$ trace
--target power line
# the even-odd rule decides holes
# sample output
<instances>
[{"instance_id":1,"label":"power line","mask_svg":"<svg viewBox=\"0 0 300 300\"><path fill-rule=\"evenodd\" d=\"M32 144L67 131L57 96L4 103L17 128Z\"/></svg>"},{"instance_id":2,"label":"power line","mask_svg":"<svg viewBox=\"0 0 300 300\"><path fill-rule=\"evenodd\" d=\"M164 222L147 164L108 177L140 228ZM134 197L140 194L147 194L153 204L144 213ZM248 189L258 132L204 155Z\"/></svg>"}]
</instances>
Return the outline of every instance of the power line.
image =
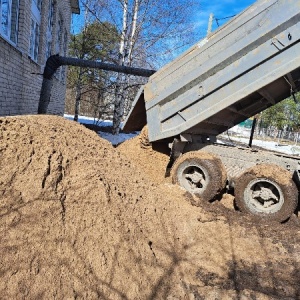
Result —
<instances>
[{"instance_id":1,"label":"power line","mask_svg":"<svg viewBox=\"0 0 300 300\"><path fill-rule=\"evenodd\" d=\"M219 21L222 20L229 19L234 17L237 15L231 15L233 16L229 16L221 18L214 18L216 22L218 27L220 26Z\"/></svg>"}]
</instances>

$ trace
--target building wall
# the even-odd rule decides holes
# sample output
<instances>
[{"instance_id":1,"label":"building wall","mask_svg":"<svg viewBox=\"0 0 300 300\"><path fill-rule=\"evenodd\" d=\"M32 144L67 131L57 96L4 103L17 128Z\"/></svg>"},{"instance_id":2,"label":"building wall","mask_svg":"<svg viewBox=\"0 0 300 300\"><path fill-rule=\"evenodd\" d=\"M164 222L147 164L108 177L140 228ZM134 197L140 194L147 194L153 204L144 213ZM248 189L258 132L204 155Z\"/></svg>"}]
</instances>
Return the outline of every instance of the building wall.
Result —
<instances>
[{"instance_id":1,"label":"building wall","mask_svg":"<svg viewBox=\"0 0 300 300\"><path fill-rule=\"evenodd\" d=\"M0 116L27 114L36 114L37 112L41 86L43 69L46 62L47 32L49 16L49 0L42 0L38 56L36 61L29 56L31 29L31 4L33 0L19 0L18 40L16 44L13 43L0 34ZM72 12L69 0L54 0L53 23L51 27L52 36L51 47L51 54L67 55L67 44L70 34L71 16ZM52 90L48 113L62 115L64 112L64 108L66 88L66 69L61 69L67 67L61 67L56 73ZM60 42L58 48L58 40Z\"/></svg>"}]
</instances>

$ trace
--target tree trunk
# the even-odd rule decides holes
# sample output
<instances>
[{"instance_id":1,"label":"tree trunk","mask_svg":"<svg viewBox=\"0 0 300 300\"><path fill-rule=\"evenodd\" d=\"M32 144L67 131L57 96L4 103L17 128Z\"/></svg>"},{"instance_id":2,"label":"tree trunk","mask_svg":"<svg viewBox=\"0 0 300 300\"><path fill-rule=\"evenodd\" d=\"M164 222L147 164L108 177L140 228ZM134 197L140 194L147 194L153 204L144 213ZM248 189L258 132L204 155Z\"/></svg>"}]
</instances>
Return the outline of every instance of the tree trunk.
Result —
<instances>
[{"instance_id":1,"label":"tree trunk","mask_svg":"<svg viewBox=\"0 0 300 300\"><path fill-rule=\"evenodd\" d=\"M135 0L134 2L132 22L130 39L129 42L128 61L128 65L131 66L132 61L133 57L132 57L134 45L135 45L136 37L137 22L139 7L139 0Z\"/></svg>"},{"instance_id":2,"label":"tree trunk","mask_svg":"<svg viewBox=\"0 0 300 300\"><path fill-rule=\"evenodd\" d=\"M121 119L123 115L124 108L124 95L123 84L124 80L122 75L120 73L117 77L116 83L115 98L113 118L113 124L112 133L115 135L119 134ZM125 56L126 38L126 34L128 27L128 0L124 0L123 3L123 24L121 37L119 51L119 65L124 66L125 62Z\"/></svg>"},{"instance_id":3,"label":"tree trunk","mask_svg":"<svg viewBox=\"0 0 300 300\"><path fill-rule=\"evenodd\" d=\"M75 106L74 117L74 121L78 122L78 118L80 110L81 95L82 87L82 79L83 71L81 67L80 67L78 79L76 87L76 91Z\"/></svg>"},{"instance_id":4,"label":"tree trunk","mask_svg":"<svg viewBox=\"0 0 300 300\"><path fill-rule=\"evenodd\" d=\"M119 55L119 64L122 65L126 64L131 67L133 48L135 43L138 13L139 9L139 0L134 1L132 18L131 23L131 31L127 40L125 35L128 30L128 1L124 0L123 13L123 27L120 44ZM127 91L124 90L124 86L125 82L128 82L127 78L120 74L117 79L116 93L113 120L113 127L112 134L119 134L120 126L122 118L124 114L125 103ZM127 52L127 61L125 56Z\"/></svg>"},{"instance_id":5,"label":"tree trunk","mask_svg":"<svg viewBox=\"0 0 300 300\"><path fill-rule=\"evenodd\" d=\"M125 83L127 87L129 84L129 76L124 77L121 73L119 77L120 79L119 84L120 88L116 89L118 96L115 101L115 108L113 122L113 134L119 134L120 127L122 119L124 115L125 105L127 99L128 101L128 89L124 89ZM139 0L135 0L134 2L132 18L131 23L131 30L130 34L129 39L126 46L127 48L123 52L128 53L127 60L122 62L125 63L129 66L131 66L133 57L132 56L135 42L137 25L137 21L139 6Z\"/></svg>"},{"instance_id":6,"label":"tree trunk","mask_svg":"<svg viewBox=\"0 0 300 300\"><path fill-rule=\"evenodd\" d=\"M112 133L115 135L119 134L121 121L123 115L124 109L124 96L123 92L124 92L121 81L123 79L121 79L116 87L115 100L114 107L113 122L113 126Z\"/></svg>"}]
</instances>

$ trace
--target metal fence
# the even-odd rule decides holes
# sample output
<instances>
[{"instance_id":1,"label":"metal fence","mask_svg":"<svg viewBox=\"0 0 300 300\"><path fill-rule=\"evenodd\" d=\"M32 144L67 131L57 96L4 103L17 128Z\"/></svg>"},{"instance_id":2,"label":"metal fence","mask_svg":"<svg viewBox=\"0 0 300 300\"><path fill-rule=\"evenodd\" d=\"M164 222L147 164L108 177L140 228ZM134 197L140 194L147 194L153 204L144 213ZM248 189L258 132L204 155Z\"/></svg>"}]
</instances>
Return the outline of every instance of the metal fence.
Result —
<instances>
[{"instance_id":1,"label":"metal fence","mask_svg":"<svg viewBox=\"0 0 300 300\"><path fill-rule=\"evenodd\" d=\"M269 127L271 128L256 128L254 132L254 139L265 140L275 141L279 143L284 142L295 144L300 144L300 132L295 132L287 130L278 130L277 128L273 128ZM251 130L251 128L247 128L242 126L236 126L231 129L228 130L227 133L223 133L223 135L233 136L240 137L250 138Z\"/></svg>"}]
</instances>

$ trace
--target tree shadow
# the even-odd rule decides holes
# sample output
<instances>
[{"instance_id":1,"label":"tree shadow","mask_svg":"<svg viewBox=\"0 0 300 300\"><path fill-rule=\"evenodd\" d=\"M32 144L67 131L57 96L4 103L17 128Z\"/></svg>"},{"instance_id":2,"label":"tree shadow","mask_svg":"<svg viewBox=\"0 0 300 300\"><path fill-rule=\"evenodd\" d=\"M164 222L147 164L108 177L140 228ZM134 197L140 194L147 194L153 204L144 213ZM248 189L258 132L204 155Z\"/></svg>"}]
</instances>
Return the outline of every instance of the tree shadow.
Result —
<instances>
[{"instance_id":1,"label":"tree shadow","mask_svg":"<svg viewBox=\"0 0 300 300\"><path fill-rule=\"evenodd\" d=\"M103 299L166 299L170 296L185 297L192 294L195 299L205 299L208 288L222 290L223 295L229 295L234 299L242 299L246 291L250 291L253 300L259 294L279 299L289 298L300 299L300 285L298 286L300 267L296 256L296 249L287 248L300 243L296 230L290 231L286 229L280 235L281 224L268 229L243 218L235 212L224 214L224 211L209 203L199 208L195 207L184 215L180 206L171 213L166 213L167 207L157 208L144 204L148 211L139 210L139 214L133 213L141 201L142 203L157 195L149 195L138 201L128 194L128 200L124 203L123 193L131 193L114 183L98 181L103 190L103 196L107 203L117 202L125 210L115 211L103 211L117 208L109 205L102 208L103 199L89 199L88 190L96 187L87 185L93 175L98 176L94 170L76 179L79 185L72 184L72 188L86 188L85 206L80 205L80 199L74 199L68 194L64 200L63 205L59 197L46 200L39 198L26 202L21 200L14 202L15 193L1 200L0 221L0 250L2 257L0 264L0 296L5 298L68 298ZM249 260L244 259L236 249L244 242L238 238L241 231L256 231L259 250L264 256L263 264L257 262L252 249L246 249ZM274 248L278 242L292 255L281 255L284 259L279 261L273 257L265 241L266 238L274 240ZM113 223L105 222L104 213L115 219ZM191 195L182 195L182 201L187 201ZM132 218L125 219L122 214L131 214ZM291 238L284 237L284 232L290 232ZM57 193L55 189L49 194L54 197ZM204 217L195 218L200 212ZM81 182L85 182L87 186L83 187Z\"/></svg>"}]
</instances>

